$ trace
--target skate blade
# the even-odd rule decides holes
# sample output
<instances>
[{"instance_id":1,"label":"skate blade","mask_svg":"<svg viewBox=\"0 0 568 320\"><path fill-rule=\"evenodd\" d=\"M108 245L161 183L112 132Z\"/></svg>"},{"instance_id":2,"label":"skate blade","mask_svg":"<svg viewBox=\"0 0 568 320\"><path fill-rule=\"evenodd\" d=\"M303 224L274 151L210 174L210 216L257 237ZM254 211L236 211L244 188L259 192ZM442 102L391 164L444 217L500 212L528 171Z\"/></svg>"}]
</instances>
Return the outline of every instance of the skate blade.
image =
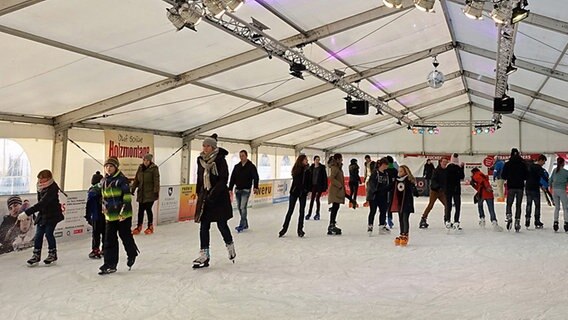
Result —
<instances>
[{"instance_id":1,"label":"skate blade","mask_svg":"<svg viewBox=\"0 0 568 320\"><path fill-rule=\"evenodd\" d=\"M38 266L39 264L39 262L35 263L31 263L33 264L28 263L26 264L28 268L29 267L32 268Z\"/></svg>"},{"instance_id":2,"label":"skate blade","mask_svg":"<svg viewBox=\"0 0 568 320\"><path fill-rule=\"evenodd\" d=\"M55 260L54 262L49 263L45 263L44 261L44 265L47 267L52 266L56 264Z\"/></svg>"},{"instance_id":3,"label":"skate blade","mask_svg":"<svg viewBox=\"0 0 568 320\"><path fill-rule=\"evenodd\" d=\"M193 265L193 267L191 268L195 269L199 269L209 267L209 264L205 264L201 265Z\"/></svg>"},{"instance_id":4,"label":"skate blade","mask_svg":"<svg viewBox=\"0 0 568 320\"><path fill-rule=\"evenodd\" d=\"M97 273L100 275L106 275L111 274L116 272L116 270L108 271L102 271L102 270Z\"/></svg>"}]
</instances>

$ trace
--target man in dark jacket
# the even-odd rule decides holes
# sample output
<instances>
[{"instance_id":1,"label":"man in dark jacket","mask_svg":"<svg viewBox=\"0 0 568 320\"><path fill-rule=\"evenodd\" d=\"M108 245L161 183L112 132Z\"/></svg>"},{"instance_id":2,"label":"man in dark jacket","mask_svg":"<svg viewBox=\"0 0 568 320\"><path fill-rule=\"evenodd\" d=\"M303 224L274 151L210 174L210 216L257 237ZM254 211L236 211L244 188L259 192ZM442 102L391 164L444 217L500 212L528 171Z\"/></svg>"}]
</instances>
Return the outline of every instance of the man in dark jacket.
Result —
<instances>
[{"instance_id":1,"label":"man in dark jacket","mask_svg":"<svg viewBox=\"0 0 568 320\"><path fill-rule=\"evenodd\" d=\"M152 208L155 201L159 199L160 181L160 176L158 166L153 161L153 154L146 154L143 159L143 163L138 168L131 189L131 195L138 189L136 199L138 203L138 219L137 226L132 232L134 236L141 232L144 218L144 212L146 212L148 216L148 226L144 233L147 234L153 234L154 230L153 225L153 215Z\"/></svg>"},{"instance_id":2,"label":"man in dark jacket","mask_svg":"<svg viewBox=\"0 0 568 320\"><path fill-rule=\"evenodd\" d=\"M445 220L446 228L450 229L452 227L457 230L461 230L460 223L461 201L461 182L465 177L464 168L464 164L459 162L458 154L454 152L446 169L446 197ZM451 222L451 214L452 204L455 204L455 210L453 224Z\"/></svg>"},{"instance_id":3,"label":"man in dark jacket","mask_svg":"<svg viewBox=\"0 0 568 320\"><path fill-rule=\"evenodd\" d=\"M308 170L308 176L310 180L311 196L310 204L308 213L305 218L307 221L311 217L314 201L316 202L316 213L314 216L314 220L320 220L320 200L321 194L327 190L328 183L327 182L327 177L326 166L320 163L320 157L316 155L313 163Z\"/></svg>"},{"instance_id":4,"label":"man in dark jacket","mask_svg":"<svg viewBox=\"0 0 568 320\"><path fill-rule=\"evenodd\" d=\"M369 214L368 225L368 232L372 232L373 228L374 218L373 206L379 209L379 234L389 234L390 230L387 226L387 215L389 204L389 193L393 187L393 179L389 176L388 165L388 160L385 158L381 158L377 163L377 170L374 170L369 181L369 185L373 185L373 192L374 198L372 202L370 201L372 216Z\"/></svg>"},{"instance_id":5,"label":"man in dark jacket","mask_svg":"<svg viewBox=\"0 0 568 320\"><path fill-rule=\"evenodd\" d=\"M435 169L435 168L430 159L427 159L425 166L424 164L423 176L425 179L425 184L426 194L429 195L431 182L432 176Z\"/></svg>"},{"instance_id":6,"label":"man in dark jacket","mask_svg":"<svg viewBox=\"0 0 568 320\"><path fill-rule=\"evenodd\" d=\"M394 186L395 181L398 176L398 170L396 166L395 167L394 159L392 156L388 155L386 158L388 162L388 167L386 170L392 186L393 184ZM392 212L388 209L387 220L387 221L389 228L393 228L394 225ZM388 197L389 201L388 206L389 208L391 206L390 199L392 199L392 189L389 193Z\"/></svg>"},{"instance_id":7,"label":"man in dark jacket","mask_svg":"<svg viewBox=\"0 0 568 320\"><path fill-rule=\"evenodd\" d=\"M358 187L361 181L360 182L359 170L360 168L357 162L357 159L351 159L349 167L348 166L349 172L349 181L350 195L354 209L357 205L357 199Z\"/></svg>"},{"instance_id":8,"label":"man in dark jacket","mask_svg":"<svg viewBox=\"0 0 568 320\"><path fill-rule=\"evenodd\" d=\"M247 217L247 208L248 202L251 192L251 185L255 194L257 194L259 190L259 177L256 166L252 162L248 160L248 154L246 150L242 150L239 152L240 162L234 166L231 176L229 186L230 193L236 185L235 193L238 209L241 217L239 226L235 227L237 232L241 232L249 227Z\"/></svg>"},{"instance_id":9,"label":"man in dark jacket","mask_svg":"<svg viewBox=\"0 0 568 320\"><path fill-rule=\"evenodd\" d=\"M429 202L423 213L420 223L419 228L428 228L427 218L437 200L443 204L444 208L444 214L446 209L446 185L447 177L446 170L449 160L445 158L440 159L438 167L433 171L432 176L430 188L429 198Z\"/></svg>"},{"instance_id":10,"label":"man in dark jacket","mask_svg":"<svg viewBox=\"0 0 568 320\"><path fill-rule=\"evenodd\" d=\"M535 228L539 229L543 229L543 224L540 219L540 208L541 210L540 201L541 179L548 181L547 175L543 166L547 160L546 156L541 154L535 162L529 164L528 169L528 174L525 189L527 200L526 208L525 225L527 229L530 225L532 207L533 201L535 205Z\"/></svg>"},{"instance_id":11,"label":"man in dark jacket","mask_svg":"<svg viewBox=\"0 0 568 320\"><path fill-rule=\"evenodd\" d=\"M506 181L507 187L507 202L506 206L507 228L509 230L511 229L512 221L512 209L513 201L516 201L515 208L516 206L515 217L515 231L519 232L521 227L520 225L521 207L523 195L523 190L525 186L525 181L527 178L528 171L526 163L521 157L518 149L514 148L511 151L511 158L506 162L501 175L502 179Z\"/></svg>"}]
</instances>

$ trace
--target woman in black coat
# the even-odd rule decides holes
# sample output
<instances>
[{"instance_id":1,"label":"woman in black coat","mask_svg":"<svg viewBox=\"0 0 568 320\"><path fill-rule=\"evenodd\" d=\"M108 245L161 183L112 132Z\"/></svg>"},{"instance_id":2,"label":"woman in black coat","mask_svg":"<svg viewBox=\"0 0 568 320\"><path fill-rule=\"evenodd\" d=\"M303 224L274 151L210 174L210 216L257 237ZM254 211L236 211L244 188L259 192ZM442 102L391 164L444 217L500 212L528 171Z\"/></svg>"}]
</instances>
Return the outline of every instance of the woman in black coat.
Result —
<instances>
[{"instance_id":1,"label":"woman in black coat","mask_svg":"<svg viewBox=\"0 0 568 320\"><path fill-rule=\"evenodd\" d=\"M279 233L279 238L285 235L289 226L290 220L295 208L296 203L299 199L300 209L300 215L298 221L297 233L299 237L303 237L305 234L303 230L304 216L309 184L311 183L307 173L308 171L308 160L306 155L300 155L296 160L292 170L292 184L290 189L289 206L282 229Z\"/></svg>"},{"instance_id":2,"label":"woman in black coat","mask_svg":"<svg viewBox=\"0 0 568 320\"><path fill-rule=\"evenodd\" d=\"M328 179L326 170L326 166L320 163L320 157L316 155L314 158L314 162L309 168L307 173L307 177L309 181L308 188L311 192L311 197L308 214L306 216L306 220L309 220L311 216L314 203L314 199L316 203L316 213L313 220L320 220L320 200L321 194L327 190L328 183Z\"/></svg>"},{"instance_id":3,"label":"woman in black coat","mask_svg":"<svg viewBox=\"0 0 568 320\"><path fill-rule=\"evenodd\" d=\"M193 268L200 268L209 266L210 254L209 250L210 238L210 227L212 222L216 222L228 250L228 258L234 262L236 255L233 240L227 221L233 217L229 191L227 184L229 176L227 163L225 158L228 153L225 149L217 147L217 134L211 136L204 139L203 144L203 151L197 161L197 183L196 188L198 196L196 209L195 222L200 224L200 256L193 263Z\"/></svg>"}]
</instances>

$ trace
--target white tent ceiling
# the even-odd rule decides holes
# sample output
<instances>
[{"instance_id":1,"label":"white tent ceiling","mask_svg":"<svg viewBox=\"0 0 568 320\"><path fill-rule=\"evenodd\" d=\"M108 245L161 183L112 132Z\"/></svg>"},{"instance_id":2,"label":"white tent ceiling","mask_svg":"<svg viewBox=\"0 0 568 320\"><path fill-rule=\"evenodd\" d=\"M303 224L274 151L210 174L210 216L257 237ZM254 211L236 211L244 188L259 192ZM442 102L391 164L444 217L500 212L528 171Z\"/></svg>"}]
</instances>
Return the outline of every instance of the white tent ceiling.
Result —
<instances>
[{"instance_id":1,"label":"white tent ceiling","mask_svg":"<svg viewBox=\"0 0 568 320\"><path fill-rule=\"evenodd\" d=\"M278 59L267 59L265 53L207 23L198 24L196 33L186 29L177 33L165 16L169 4L159 0L87 0L83 1L49 0L0 0L0 41L3 45L0 62L0 120L22 115L21 122L38 122L37 117L47 118L55 125L88 126L121 126L164 131L174 134L217 134L243 142L321 148L326 149L399 129L391 116L370 114L362 117L345 115L344 93L306 73L303 81L288 75L288 65ZM417 121L432 120L450 112L458 118L469 118L469 104L480 110L490 109L495 88L495 52L497 48L497 28L488 16L479 21L467 19L462 12L465 0L441 0L436 2L434 13L424 13L414 8L411 0L405 0L403 9L388 9L379 0L320 0L300 1L278 0L249 0L235 15L248 22L252 16L271 28L267 33L291 46L306 44L302 50L306 57L326 68L343 70L365 92L388 101L390 107ZM568 132L567 52L568 44L567 1L541 0L529 3L531 16L520 23L514 47L519 69L509 77L509 93L518 102L513 118L564 133ZM425 84L426 75L432 70L432 58L436 54L440 69L448 79L442 88L432 89ZM471 113L475 120L490 120L491 113L482 111Z\"/></svg>"}]
</instances>

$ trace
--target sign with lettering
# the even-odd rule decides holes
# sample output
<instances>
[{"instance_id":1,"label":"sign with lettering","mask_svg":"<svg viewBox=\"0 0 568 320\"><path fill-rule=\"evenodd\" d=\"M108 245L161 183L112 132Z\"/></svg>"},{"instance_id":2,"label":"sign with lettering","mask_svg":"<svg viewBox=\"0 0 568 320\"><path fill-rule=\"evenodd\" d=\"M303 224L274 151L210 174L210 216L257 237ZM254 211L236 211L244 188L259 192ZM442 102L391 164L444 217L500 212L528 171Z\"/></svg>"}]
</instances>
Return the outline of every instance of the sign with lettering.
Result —
<instances>
[{"instance_id":1,"label":"sign with lettering","mask_svg":"<svg viewBox=\"0 0 568 320\"><path fill-rule=\"evenodd\" d=\"M134 178L138 167L142 162L144 156L149 153L154 154L154 138L152 134L127 131L105 130L105 159L112 156L118 158L120 165L120 169L126 177L130 179Z\"/></svg>"}]
</instances>

